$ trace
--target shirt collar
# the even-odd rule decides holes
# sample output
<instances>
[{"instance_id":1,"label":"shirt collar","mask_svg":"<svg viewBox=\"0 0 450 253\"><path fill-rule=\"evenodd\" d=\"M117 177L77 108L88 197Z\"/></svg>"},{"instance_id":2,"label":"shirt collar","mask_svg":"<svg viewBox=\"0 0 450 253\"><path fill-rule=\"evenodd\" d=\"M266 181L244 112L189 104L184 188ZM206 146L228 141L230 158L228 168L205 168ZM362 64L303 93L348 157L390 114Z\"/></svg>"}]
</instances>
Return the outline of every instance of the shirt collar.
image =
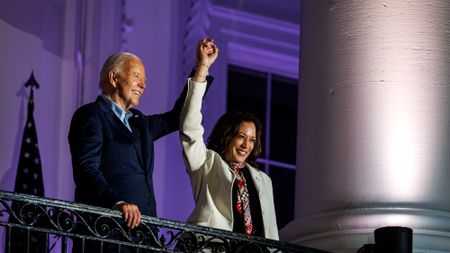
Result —
<instances>
[{"instance_id":1,"label":"shirt collar","mask_svg":"<svg viewBox=\"0 0 450 253\"><path fill-rule=\"evenodd\" d=\"M103 94L102 96L103 96L108 99L111 103L111 106L112 110L119 119L123 122L127 122L129 118L133 115L130 111L125 111L116 103L107 96Z\"/></svg>"}]
</instances>

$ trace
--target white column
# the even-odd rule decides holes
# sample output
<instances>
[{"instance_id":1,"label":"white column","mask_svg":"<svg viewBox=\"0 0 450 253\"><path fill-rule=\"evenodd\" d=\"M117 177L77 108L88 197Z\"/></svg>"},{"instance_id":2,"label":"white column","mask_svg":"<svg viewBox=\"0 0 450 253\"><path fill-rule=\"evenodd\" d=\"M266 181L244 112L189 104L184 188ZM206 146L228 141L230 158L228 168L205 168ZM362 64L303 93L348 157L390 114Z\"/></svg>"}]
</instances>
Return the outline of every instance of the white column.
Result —
<instances>
[{"instance_id":1,"label":"white column","mask_svg":"<svg viewBox=\"0 0 450 253\"><path fill-rule=\"evenodd\" d=\"M295 220L283 229L281 235L282 239L300 244L337 252L354 252L365 243L373 243L373 230L379 227L394 225L413 228L414 252L450 251L450 188L449 133L450 105L449 101L450 57L450 3L446 0L422 1L375 1L303 0L302 5L301 64L299 90L299 107Z\"/></svg>"}]
</instances>

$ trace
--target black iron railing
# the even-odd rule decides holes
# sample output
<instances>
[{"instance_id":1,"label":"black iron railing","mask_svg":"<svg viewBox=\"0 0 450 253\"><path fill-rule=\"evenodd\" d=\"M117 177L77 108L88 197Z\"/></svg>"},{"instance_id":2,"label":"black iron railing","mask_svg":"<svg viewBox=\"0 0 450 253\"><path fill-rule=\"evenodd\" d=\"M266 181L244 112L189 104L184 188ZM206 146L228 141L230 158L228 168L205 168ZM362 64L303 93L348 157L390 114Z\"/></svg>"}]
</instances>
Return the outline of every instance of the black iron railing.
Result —
<instances>
[{"instance_id":1,"label":"black iron railing","mask_svg":"<svg viewBox=\"0 0 450 253\"><path fill-rule=\"evenodd\" d=\"M123 251L130 252L263 252L286 252L319 253L323 251L283 242L245 235L222 230L151 217L143 216L141 225L134 229L129 229L124 222L119 211L63 201L10 192L0 191L0 227L3 231L4 238L0 238L4 245L0 252L53 252L52 248L56 241L62 252L70 252L71 244L79 248L81 252L119 252Z\"/></svg>"}]
</instances>

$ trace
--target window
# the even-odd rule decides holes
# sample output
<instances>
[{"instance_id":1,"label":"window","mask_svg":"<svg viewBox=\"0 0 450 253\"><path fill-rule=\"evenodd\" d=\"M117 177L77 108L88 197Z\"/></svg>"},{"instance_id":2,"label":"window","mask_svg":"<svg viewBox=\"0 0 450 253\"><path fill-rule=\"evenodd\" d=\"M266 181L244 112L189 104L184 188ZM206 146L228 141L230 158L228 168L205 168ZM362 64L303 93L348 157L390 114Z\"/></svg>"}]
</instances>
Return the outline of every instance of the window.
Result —
<instances>
[{"instance_id":1,"label":"window","mask_svg":"<svg viewBox=\"0 0 450 253\"><path fill-rule=\"evenodd\" d=\"M293 220L294 216L295 172L296 155L297 111L298 81L296 80L266 72L257 71L230 65L228 69L227 111L235 110L246 111L256 114L263 126L263 134L262 139L263 151L258 161L261 170L265 171L272 179L278 227L280 229Z\"/></svg>"}]
</instances>

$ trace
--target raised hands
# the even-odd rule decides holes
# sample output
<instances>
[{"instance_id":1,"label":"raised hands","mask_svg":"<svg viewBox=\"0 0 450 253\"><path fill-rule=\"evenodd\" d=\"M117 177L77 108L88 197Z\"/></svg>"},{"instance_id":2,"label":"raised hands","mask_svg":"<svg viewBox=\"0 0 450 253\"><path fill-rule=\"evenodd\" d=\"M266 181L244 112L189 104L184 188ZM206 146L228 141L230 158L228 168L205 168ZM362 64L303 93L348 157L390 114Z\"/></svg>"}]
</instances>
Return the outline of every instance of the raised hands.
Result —
<instances>
[{"instance_id":1,"label":"raised hands","mask_svg":"<svg viewBox=\"0 0 450 253\"><path fill-rule=\"evenodd\" d=\"M205 38L197 44L196 51L196 68L197 70L193 78L193 81L198 82L204 82L209 69L213 63L214 63L218 56L219 49L211 38Z\"/></svg>"},{"instance_id":2,"label":"raised hands","mask_svg":"<svg viewBox=\"0 0 450 253\"><path fill-rule=\"evenodd\" d=\"M202 64L206 64L208 68L209 67L214 63L218 56L218 49L214 42L214 40L210 38L204 38L204 39L200 41L197 45L196 51L197 55L197 66Z\"/></svg>"}]
</instances>

